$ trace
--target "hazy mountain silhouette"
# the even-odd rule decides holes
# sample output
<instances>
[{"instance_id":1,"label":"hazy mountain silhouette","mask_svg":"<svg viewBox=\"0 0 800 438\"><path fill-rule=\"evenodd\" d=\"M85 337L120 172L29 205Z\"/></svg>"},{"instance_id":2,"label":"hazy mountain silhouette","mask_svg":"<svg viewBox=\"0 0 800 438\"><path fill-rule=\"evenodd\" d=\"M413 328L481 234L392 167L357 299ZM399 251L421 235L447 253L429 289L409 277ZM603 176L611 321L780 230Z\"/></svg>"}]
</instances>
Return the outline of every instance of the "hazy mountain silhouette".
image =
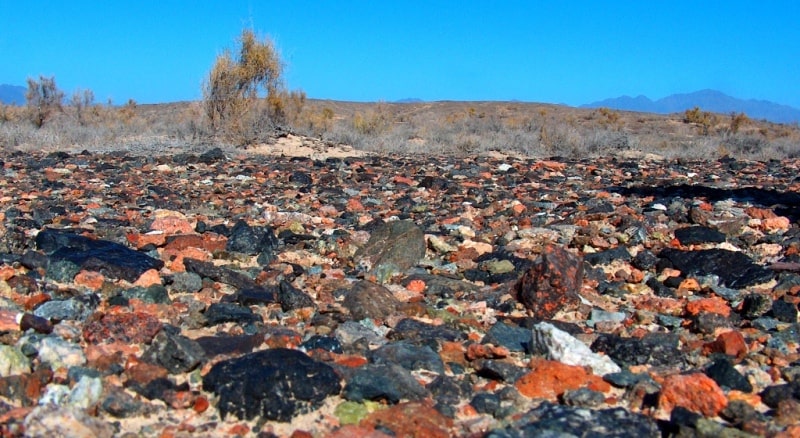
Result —
<instances>
[{"instance_id":1,"label":"hazy mountain silhouette","mask_svg":"<svg viewBox=\"0 0 800 438\"><path fill-rule=\"evenodd\" d=\"M26 102L25 95L26 91L26 87L4 84L0 84L0 103L7 104L20 105L24 105Z\"/></svg>"},{"instance_id":2,"label":"hazy mountain silhouette","mask_svg":"<svg viewBox=\"0 0 800 438\"><path fill-rule=\"evenodd\" d=\"M765 119L773 122L782 123L800 122L800 109L764 100L757 100L753 99L745 100L732 97L715 90L702 90L696 92L684 94L674 94L655 101L641 95L636 97L623 96L583 105L580 108L596 108L605 107L613 109L641 112L648 112L665 114L682 112L697 107L705 111L726 114L734 112L742 112L754 119Z\"/></svg>"}]
</instances>

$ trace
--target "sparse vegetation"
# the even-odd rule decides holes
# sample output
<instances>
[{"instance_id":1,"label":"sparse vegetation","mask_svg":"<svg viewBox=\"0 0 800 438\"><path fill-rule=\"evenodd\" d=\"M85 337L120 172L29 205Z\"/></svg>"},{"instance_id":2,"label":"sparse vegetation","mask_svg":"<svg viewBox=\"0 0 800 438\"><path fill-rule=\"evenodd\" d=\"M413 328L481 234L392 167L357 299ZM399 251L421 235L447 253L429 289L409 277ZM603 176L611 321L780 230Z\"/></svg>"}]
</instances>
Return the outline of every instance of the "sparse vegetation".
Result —
<instances>
[{"instance_id":1,"label":"sparse vegetation","mask_svg":"<svg viewBox=\"0 0 800 438\"><path fill-rule=\"evenodd\" d=\"M41 128L45 123L49 119L57 112L62 110L62 103L64 98L64 94L57 86L54 77L48 77L40 76L38 81L32 78L27 78L27 85L26 100L29 113L29 119L37 128Z\"/></svg>"}]
</instances>

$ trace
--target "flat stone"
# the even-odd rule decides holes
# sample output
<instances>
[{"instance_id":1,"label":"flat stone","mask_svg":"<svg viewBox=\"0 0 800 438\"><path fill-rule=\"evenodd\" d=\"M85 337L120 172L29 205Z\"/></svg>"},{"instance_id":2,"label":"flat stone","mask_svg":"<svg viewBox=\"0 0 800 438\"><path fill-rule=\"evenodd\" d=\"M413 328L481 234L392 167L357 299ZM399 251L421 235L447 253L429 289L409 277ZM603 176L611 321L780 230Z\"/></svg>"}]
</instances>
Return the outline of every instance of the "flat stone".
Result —
<instances>
[{"instance_id":1,"label":"flat stone","mask_svg":"<svg viewBox=\"0 0 800 438\"><path fill-rule=\"evenodd\" d=\"M346 384L342 394L345 399L359 402L365 400L385 400L390 403L395 404L402 400L421 400L429 395L427 390L404 368L397 365L369 364L359 368L350 376L346 378Z\"/></svg>"},{"instance_id":2,"label":"flat stone","mask_svg":"<svg viewBox=\"0 0 800 438\"><path fill-rule=\"evenodd\" d=\"M216 325L228 322L235 322L239 324L244 325L262 322L261 315L256 314L248 307L241 306L234 303L212 303L203 314L204 314L208 325Z\"/></svg>"},{"instance_id":3,"label":"flat stone","mask_svg":"<svg viewBox=\"0 0 800 438\"><path fill-rule=\"evenodd\" d=\"M69 261L82 269L99 272L108 277L122 279L133 283L145 272L151 269L159 270L165 264L160 260L154 259L141 252L136 251L114 242L102 240L93 240L81 235L50 229L45 229L36 236L36 244L38 248L48 254L51 261Z\"/></svg>"},{"instance_id":4,"label":"flat stone","mask_svg":"<svg viewBox=\"0 0 800 438\"><path fill-rule=\"evenodd\" d=\"M352 317L356 320L361 320L367 318L380 319L384 319L394 313L399 302L389 290L378 284L364 280L354 283L350 289L346 291L342 305L349 310Z\"/></svg>"},{"instance_id":5,"label":"flat stone","mask_svg":"<svg viewBox=\"0 0 800 438\"><path fill-rule=\"evenodd\" d=\"M715 248L706 250L686 251L670 248L665 248L659 254L660 258L668 260L674 268L679 270L685 275L718 275L721 285L736 289L740 289L767 282L775 277L774 271L756 264L746 255L741 252Z\"/></svg>"},{"instance_id":6,"label":"flat stone","mask_svg":"<svg viewBox=\"0 0 800 438\"><path fill-rule=\"evenodd\" d=\"M411 371L422 369L434 372L440 374L444 374L444 365L439 355L428 346L420 346L402 341L386 344L371 352L369 358L372 363L379 364L397 364Z\"/></svg>"},{"instance_id":7,"label":"flat stone","mask_svg":"<svg viewBox=\"0 0 800 438\"><path fill-rule=\"evenodd\" d=\"M583 367L564 364L560 362L535 358L531 363L532 371L522 377L515 382L515 386L521 394L527 397L554 400L568 390L573 390L584 387L605 392L611 387L599 377L591 374Z\"/></svg>"},{"instance_id":8,"label":"flat stone","mask_svg":"<svg viewBox=\"0 0 800 438\"><path fill-rule=\"evenodd\" d=\"M232 414L240 419L252 419L259 417L269 420L288 422L296 415L318 407L328 396L338 394L341 389L338 376L329 365L316 361L299 351L279 348L256 352L215 364L203 379L203 390L214 392L219 397L218 408L222 417Z\"/></svg>"},{"instance_id":9,"label":"flat stone","mask_svg":"<svg viewBox=\"0 0 800 438\"><path fill-rule=\"evenodd\" d=\"M153 315L142 312L120 313L100 313L96 312L85 323L82 331L83 337L87 342L95 344L120 342L125 343L149 343L162 327L159 320Z\"/></svg>"},{"instance_id":10,"label":"flat stone","mask_svg":"<svg viewBox=\"0 0 800 438\"><path fill-rule=\"evenodd\" d=\"M491 344L507 348L511 351L520 352L530 351L533 336L530 330L500 321L493 325L486 333L482 341L483 344Z\"/></svg>"},{"instance_id":11,"label":"flat stone","mask_svg":"<svg viewBox=\"0 0 800 438\"><path fill-rule=\"evenodd\" d=\"M725 358L720 358L712 362L709 366L705 368L704 373L713 380L723 389L736 390L748 393L753 391L753 387L746 377L741 374L733 365L729 359Z\"/></svg>"},{"instance_id":12,"label":"flat stone","mask_svg":"<svg viewBox=\"0 0 800 438\"><path fill-rule=\"evenodd\" d=\"M721 243L726 241L726 235L712 228L701 226L692 226L677 229L674 231L675 237L679 240L681 244L686 246L690 245L708 243Z\"/></svg>"},{"instance_id":13,"label":"flat stone","mask_svg":"<svg viewBox=\"0 0 800 438\"><path fill-rule=\"evenodd\" d=\"M35 437L47 437L64 436L106 438L112 438L115 432L113 425L91 416L78 407L62 407L49 404L35 408L26 418L24 423L26 436Z\"/></svg>"},{"instance_id":14,"label":"flat stone","mask_svg":"<svg viewBox=\"0 0 800 438\"><path fill-rule=\"evenodd\" d=\"M619 366L607 356L595 353L585 344L576 338L546 322L535 325L532 331L531 354L542 354L545 358L558 361L565 364L583 366L591 368L594 374L601 376L621 371Z\"/></svg>"},{"instance_id":15,"label":"flat stone","mask_svg":"<svg viewBox=\"0 0 800 438\"><path fill-rule=\"evenodd\" d=\"M77 297L64 300L53 300L43 303L33 311L34 315L45 319L58 321L69 320L83 321L87 319L94 311L98 304L98 299L87 296L85 297Z\"/></svg>"},{"instance_id":16,"label":"flat stone","mask_svg":"<svg viewBox=\"0 0 800 438\"><path fill-rule=\"evenodd\" d=\"M164 367L171 373L181 373L191 371L199 365L205 360L205 352L201 345L195 341L179 334L174 330L169 330L165 327L153 339L150 347L142 354L142 359L146 361L158 364Z\"/></svg>"},{"instance_id":17,"label":"flat stone","mask_svg":"<svg viewBox=\"0 0 800 438\"><path fill-rule=\"evenodd\" d=\"M667 412L671 412L675 407L679 406L706 416L716 416L727 404L726 396L714 380L702 373L693 373L684 375L671 375L664 380L659 398L659 407Z\"/></svg>"},{"instance_id":18,"label":"flat stone","mask_svg":"<svg viewBox=\"0 0 800 438\"><path fill-rule=\"evenodd\" d=\"M606 265L618 260L627 261L631 261L631 253L624 247L620 246L615 248L593 253L588 253L584 255L583 260L591 265Z\"/></svg>"},{"instance_id":19,"label":"flat stone","mask_svg":"<svg viewBox=\"0 0 800 438\"><path fill-rule=\"evenodd\" d=\"M604 353L615 362L623 366L641 365L664 366L676 366L680 367L684 365L685 355L678 349L679 339L675 336L663 336L656 334L647 335L641 339L635 338L624 338L616 335L602 334L590 346L592 351Z\"/></svg>"}]
</instances>

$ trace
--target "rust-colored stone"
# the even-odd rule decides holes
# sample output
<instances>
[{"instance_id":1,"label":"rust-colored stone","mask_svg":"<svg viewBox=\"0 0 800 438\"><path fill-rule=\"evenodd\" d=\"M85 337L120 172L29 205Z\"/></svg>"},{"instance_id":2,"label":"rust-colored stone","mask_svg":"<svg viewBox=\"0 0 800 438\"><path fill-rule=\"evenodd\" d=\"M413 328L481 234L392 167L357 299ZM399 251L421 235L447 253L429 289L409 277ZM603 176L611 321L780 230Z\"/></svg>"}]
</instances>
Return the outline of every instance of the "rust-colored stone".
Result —
<instances>
[{"instance_id":1,"label":"rust-colored stone","mask_svg":"<svg viewBox=\"0 0 800 438\"><path fill-rule=\"evenodd\" d=\"M96 291L101 289L105 281L105 277L99 272L82 270L74 277L74 282L79 285L84 286L92 290Z\"/></svg>"},{"instance_id":2,"label":"rust-colored stone","mask_svg":"<svg viewBox=\"0 0 800 438\"><path fill-rule=\"evenodd\" d=\"M376 411L360 422L360 426L374 429L379 426L394 432L394 436L429 438L446 438L452 435L452 420L446 417L433 408L430 401L400 403L388 409Z\"/></svg>"},{"instance_id":3,"label":"rust-colored stone","mask_svg":"<svg viewBox=\"0 0 800 438\"><path fill-rule=\"evenodd\" d=\"M519 280L514 287L517 298L527 308L532 312L534 317L541 319L552 319L560 310L573 310L579 306L580 300L578 293L581 287L583 279L583 266L581 258L560 247L553 245L547 245L544 249L541 261L529 269Z\"/></svg>"},{"instance_id":4,"label":"rust-colored stone","mask_svg":"<svg viewBox=\"0 0 800 438\"><path fill-rule=\"evenodd\" d=\"M162 324L155 316L141 312L109 314L94 313L83 327L83 338L90 343L110 343L118 341L129 343L146 343L151 341L161 328Z\"/></svg>"},{"instance_id":5,"label":"rust-colored stone","mask_svg":"<svg viewBox=\"0 0 800 438\"><path fill-rule=\"evenodd\" d=\"M727 317L730 315L731 309L729 304L724 299L714 296L716 297L702 298L697 300L691 301L686 304L686 311L689 315L694 316L704 312L711 313L715 313Z\"/></svg>"},{"instance_id":6,"label":"rust-colored stone","mask_svg":"<svg viewBox=\"0 0 800 438\"><path fill-rule=\"evenodd\" d=\"M138 362L131 365L126 369L125 373L127 376L129 381L133 381L138 383L144 385L158 378L166 378L169 374L167 369L161 366L144 362Z\"/></svg>"},{"instance_id":7,"label":"rust-colored stone","mask_svg":"<svg viewBox=\"0 0 800 438\"><path fill-rule=\"evenodd\" d=\"M47 367L37 369L33 373L9 376L0 378L0 395L8 399L19 401L24 406L36 406L45 386L53 380L53 372Z\"/></svg>"},{"instance_id":8,"label":"rust-colored stone","mask_svg":"<svg viewBox=\"0 0 800 438\"><path fill-rule=\"evenodd\" d=\"M695 373L684 375L672 375L664 379L659 399L659 408L670 413L675 406L680 406L708 417L716 416L719 412L727 406L728 401L724 393L713 379L701 373Z\"/></svg>"},{"instance_id":9,"label":"rust-colored stone","mask_svg":"<svg viewBox=\"0 0 800 438\"><path fill-rule=\"evenodd\" d=\"M735 357L741 357L747 354L748 348L745 340L742 334L737 331L733 330L719 334L713 342L707 343L704 347L704 353L708 354L713 353L721 353Z\"/></svg>"},{"instance_id":10,"label":"rust-colored stone","mask_svg":"<svg viewBox=\"0 0 800 438\"><path fill-rule=\"evenodd\" d=\"M593 390L604 392L610 391L610 385L603 381L601 377L593 375L583 367L564 364L557 361L534 359L531 362L532 371L519 379L515 385L522 395L531 398L541 398L554 400L566 391L586 387Z\"/></svg>"}]
</instances>

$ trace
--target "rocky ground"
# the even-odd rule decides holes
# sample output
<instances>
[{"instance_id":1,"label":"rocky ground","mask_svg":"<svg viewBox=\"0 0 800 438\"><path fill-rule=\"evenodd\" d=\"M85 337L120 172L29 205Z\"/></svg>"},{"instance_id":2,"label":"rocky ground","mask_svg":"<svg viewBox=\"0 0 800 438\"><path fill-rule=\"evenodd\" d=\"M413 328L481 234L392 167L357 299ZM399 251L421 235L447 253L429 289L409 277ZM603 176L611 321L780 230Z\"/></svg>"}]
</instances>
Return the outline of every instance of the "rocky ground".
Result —
<instances>
[{"instance_id":1,"label":"rocky ground","mask_svg":"<svg viewBox=\"0 0 800 438\"><path fill-rule=\"evenodd\" d=\"M296 157L235 153L212 149L202 153L138 156L132 153L4 153L0 160L0 426L3 436L240 436L346 437L697 436L800 436L800 326L797 321L800 286L800 160L749 162L727 159L705 162L657 161L647 159L541 160L501 157Z\"/></svg>"}]
</instances>

